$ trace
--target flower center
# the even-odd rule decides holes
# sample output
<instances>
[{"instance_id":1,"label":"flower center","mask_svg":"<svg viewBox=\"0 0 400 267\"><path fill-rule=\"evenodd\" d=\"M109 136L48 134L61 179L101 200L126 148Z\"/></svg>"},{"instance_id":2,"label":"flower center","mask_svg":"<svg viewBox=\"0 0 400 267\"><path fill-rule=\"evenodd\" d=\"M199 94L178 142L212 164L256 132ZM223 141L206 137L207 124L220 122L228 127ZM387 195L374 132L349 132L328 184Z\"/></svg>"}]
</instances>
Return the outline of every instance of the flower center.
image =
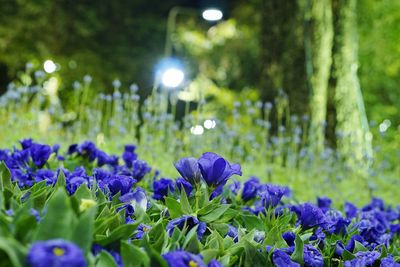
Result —
<instances>
[{"instance_id":1,"label":"flower center","mask_svg":"<svg viewBox=\"0 0 400 267\"><path fill-rule=\"evenodd\" d=\"M198 267L198 265L195 261L191 260L189 263L189 267Z\"/></svg>"},{"instance_id":2,"label":"flower center","mask_svg":"<svg viewBox=\"0 0 400 267\"><path fill-rule=\"evenodd\" d=\"M53 251L54 255L59 256L65 255L63 254L65 253L64 249L56 247L52 249L54 250Z\"/></svg>"},{"instance_id":3,"label":"flower center","mask_svg":"<svg viewBox=\"0 0 400 267\"><path fill-rule=\"evenodd\" d=\"M150 230L150 228L148 227L143 227L143 232L149 232Z\"/></svg>"}]
</instances>

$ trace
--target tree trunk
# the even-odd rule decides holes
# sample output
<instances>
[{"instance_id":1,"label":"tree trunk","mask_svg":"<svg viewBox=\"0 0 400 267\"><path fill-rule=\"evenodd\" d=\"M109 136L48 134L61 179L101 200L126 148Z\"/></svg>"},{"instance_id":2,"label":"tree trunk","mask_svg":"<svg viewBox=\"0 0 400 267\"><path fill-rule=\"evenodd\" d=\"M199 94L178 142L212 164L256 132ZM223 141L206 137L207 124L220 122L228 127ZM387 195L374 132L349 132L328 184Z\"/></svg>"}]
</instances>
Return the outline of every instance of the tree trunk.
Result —
<instances>
[{"instance_id":1,"label":"tree trunk","mask_svg":"<svg viewBox=\"0 0 400 267\"><path fill-rule=\"evenodd\" d=\"M336 48L334 51L334 75L336 79L335 95L337 119L337 124L336 131L338 148L346 159L352 162L362 162L367 158L372 157L371 139L363 101L357 72L358 68L358 46L357 29L356 8L357 0L333 0L334 12L338 16L335 22L335 44Z\"/></svg>"},{"instance_id":2,"label":"tree trunk","mask_svg":"<svg viewBox=\"0 0 400 267\"><path fill-rule=\"evenodd\" d=\"M325 129L327 117L327 101L329 80L332 63L333 31L332 8L331 0L306 0L307 4L305 18L305 41L306 63L306 67L311 95L310 100L310 110L311 116L309 138L311 147L314 152L320 152L324 149L325 133Z\"/></svg>"},{"instance_id":3,"label":"tree trunk","mask_svg":"<svg viewBox=\"0 0 400 267\"><path fill-rule=\"evenodd\" d=\"M290 108L293 114L303 114L307 112L308 108L307 101L308 90L306 82L307 80L304 63L305 57L304 52L303 29L303 14L298 0L260 0L261 20L261 56L262 66L260 84L262 99L273 103L281 88L288 96L289 100Z\"/></svg>"}]
</instances>

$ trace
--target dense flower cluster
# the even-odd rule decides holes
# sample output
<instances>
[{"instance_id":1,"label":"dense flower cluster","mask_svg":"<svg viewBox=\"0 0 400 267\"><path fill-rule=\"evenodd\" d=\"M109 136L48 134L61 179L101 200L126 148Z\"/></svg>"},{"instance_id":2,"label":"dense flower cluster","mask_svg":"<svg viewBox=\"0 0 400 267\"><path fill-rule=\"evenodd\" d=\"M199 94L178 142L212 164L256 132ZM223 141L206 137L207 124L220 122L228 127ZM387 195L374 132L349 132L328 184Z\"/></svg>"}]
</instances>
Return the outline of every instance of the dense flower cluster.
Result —
<instances>
[{"instance_id":1,"label":"dense flower cluster","mask_svg":"<svg viewBox=\"0 0 400 267\"><path fill-rule=\"evenodd\" d=\"M59 147L36 143L29 139L21 140L21 147L10 150L0 150L0 160L6 164L0 164L0 200L6 200L0 204L0 240L11 240L11 248L3 251L7 259L0 259L0 265L22 262L32 266L85 266L96 263L105 266L112 262L118 267L134 261L139 265L150 266L167 264L172 267L197 266L217 267L222 266L240 266L250 264L272 266L399 266L400 207L395 208L388 206L379 198L373 198L370 203L360 208L349 202L344 203L343 212L332 207L332 199L321 197L314 203L309 202L301 203L294 201L287 187L262 182L258 177L251 177L243 182L228 179L234 175L242 175L240 165L230 163L218 154L208 152L197 158L190 157L178 160L174 165L181 177L174 179L159 176L159 171L152 172L147 163L139 159L134 145L127 145L121 157L109 155L90 142L71 145L63 155ZM3 227L4 222L10 222L9 226Z\"/></svg>"}]
</instances>

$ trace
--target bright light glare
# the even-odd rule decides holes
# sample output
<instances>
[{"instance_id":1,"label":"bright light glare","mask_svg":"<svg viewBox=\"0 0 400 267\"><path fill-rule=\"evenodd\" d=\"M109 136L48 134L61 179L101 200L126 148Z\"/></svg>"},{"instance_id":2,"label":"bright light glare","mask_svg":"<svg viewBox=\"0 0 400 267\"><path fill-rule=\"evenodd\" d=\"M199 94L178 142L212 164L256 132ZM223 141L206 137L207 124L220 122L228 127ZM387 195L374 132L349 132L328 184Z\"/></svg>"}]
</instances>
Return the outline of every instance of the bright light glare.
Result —
<instances>
[{"instance_id":1,"label":"bright light glare","mask_svg":"<svg viewBox=\"0 0 400 267\"><path fill-rule=\"evenodd\" d=\"M43 67L45 71L45 72L50 73L54 73L52 72L56 71L57 67L55 63L51 60L46 60L43 65Z\"/></svg>"},{"instance_id":2,"label":"bright light glare","mask_svg":"<svg viewBox=\"0 0 400 267\"><path fill-rule=\"evenodd\" d=\"M180 86L184 79L184 74L182 70L175 68L170 68L166 70L162 75L161 81L164 86L174 88Z\"/></svg>"},{"instance_id":3,"label":"bright light glare","mask_svg":"<svg viewBox=\"0 0 400 267\"><path fill-rule=\"evenodd\" d=\"M391 121L387 119L385 119L379 126L379 131L382 133L387 131L387 130L391 125Z\"/></svg>"},{"instance_id":4,"label":"bright light glare","mask_svg":"<svg viewBox=\"0 0 400 267\"><path fill-rule=\"evenodd\" d=\"M202 135L204 133L204 129L203 126L200 125L196 125L192 127L191 128L190 130L193 135Z\"/></svg>"},{"instance_id":5,"label":"bright light glare","mask_svg":"<svg viewBox=\"0 0 400 267\"><path fill-rule=\"evenodd\" d=\"M208 9L203 11L202 16L205 20L210 21L217 21L222 19L223 15L223 14L220 10L216 9Z\"/></svg>"},{"instance_id":6,"label":"bright light glare","mask_svg":"<svg viewBox=\"0 0 400 267\"><path fill-rule=\"evenodd\" d=\"M203 127L207 129L211 129L215 128L216 124L216 122L217 121L208 119L206 120L205 120L203 124L205 126Z\"/></svg>"}]
</instances>

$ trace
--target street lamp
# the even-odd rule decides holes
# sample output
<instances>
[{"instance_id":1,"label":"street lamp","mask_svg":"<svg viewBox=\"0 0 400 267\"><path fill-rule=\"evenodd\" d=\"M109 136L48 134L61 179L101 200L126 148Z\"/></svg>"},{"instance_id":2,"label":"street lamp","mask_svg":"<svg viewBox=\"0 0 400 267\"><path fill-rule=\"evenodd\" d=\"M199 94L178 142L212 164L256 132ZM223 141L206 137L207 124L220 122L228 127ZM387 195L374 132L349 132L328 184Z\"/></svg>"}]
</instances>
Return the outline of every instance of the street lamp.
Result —
<instances>
[{"instance_id":1,"label":"street lamp","mask_svg":"<svg viewBox=\"0 0 400 267\"><path fill-rule=\"evenodd\" d=\"M216 8L211 8L203 11L202 15L203 19L207 20L208 21L218 21L222 19L223 15L222 11Z\"/></svg>"}]
</instances>

